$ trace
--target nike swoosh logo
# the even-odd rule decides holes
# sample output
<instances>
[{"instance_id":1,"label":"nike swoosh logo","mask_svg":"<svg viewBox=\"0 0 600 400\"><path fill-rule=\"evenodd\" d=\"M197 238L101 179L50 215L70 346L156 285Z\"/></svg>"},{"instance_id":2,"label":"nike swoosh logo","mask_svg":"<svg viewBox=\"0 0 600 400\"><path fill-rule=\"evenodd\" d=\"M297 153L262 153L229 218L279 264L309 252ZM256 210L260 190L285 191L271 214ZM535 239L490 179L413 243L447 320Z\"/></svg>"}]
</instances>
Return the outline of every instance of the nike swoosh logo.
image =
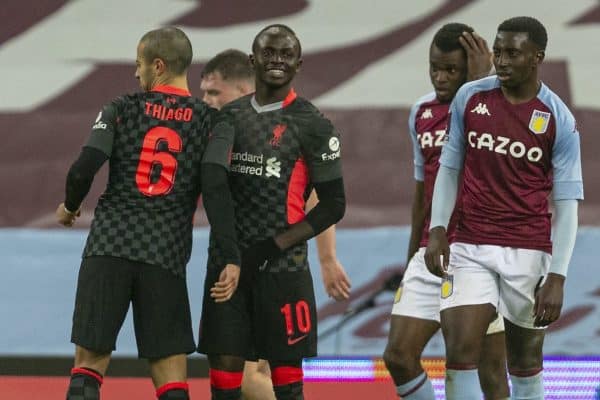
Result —
<instances>
[{"instance_id":1,"label":"nike swoosh logo","mask_svg":"<svg viewBox=\"0 0 600 400\"><path fill-rule=\"evenodd\" d=\"M288 345L290 346L295 344L306 338L309 335L305 335L295 338L288 337Z\"/></svg>"}]
</instances>

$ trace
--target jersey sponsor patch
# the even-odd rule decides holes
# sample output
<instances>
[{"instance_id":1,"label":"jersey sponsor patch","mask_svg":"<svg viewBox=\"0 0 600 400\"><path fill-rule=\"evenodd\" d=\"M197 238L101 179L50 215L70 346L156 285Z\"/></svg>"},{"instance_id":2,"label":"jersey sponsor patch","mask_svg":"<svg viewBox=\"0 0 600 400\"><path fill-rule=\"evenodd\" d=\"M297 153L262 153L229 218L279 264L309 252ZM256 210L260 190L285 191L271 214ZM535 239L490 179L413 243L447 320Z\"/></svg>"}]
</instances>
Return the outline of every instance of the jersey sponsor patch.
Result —
<instances>
[{"instance_id":1,"label":"jersey sponsor patch","mask_svg":"<svg viewBox=\"0 0 600 400\"><path fill-rule=\"evenodd\" d=\"M453 275L445 275L443 278L441 288L441 298L445 299L449 297L453 294Z\"/></svg>"},{"instance_id":2,"label":"jersey sponsor patch","mask_svg":"<svg viewBox=\"0 0 600 400\"><path fill-rule=\"evenodd\" d=\"M529 128L533 133L538 134L544 134L546 131L549 123L550 117L550 113L537 110L534 109L529 124Z\"/></svg>"}]
</instances>

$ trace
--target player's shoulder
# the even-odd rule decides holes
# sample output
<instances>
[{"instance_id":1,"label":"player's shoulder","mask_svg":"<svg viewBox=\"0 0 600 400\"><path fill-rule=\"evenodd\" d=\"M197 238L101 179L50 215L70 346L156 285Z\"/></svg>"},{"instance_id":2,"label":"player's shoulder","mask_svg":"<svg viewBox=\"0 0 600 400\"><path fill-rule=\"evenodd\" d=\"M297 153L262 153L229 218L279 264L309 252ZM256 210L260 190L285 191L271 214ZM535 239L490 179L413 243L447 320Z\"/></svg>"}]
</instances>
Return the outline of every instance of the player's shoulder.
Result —
<instances>
[{"instance_id":1,"label":"player's shoulder","mask_svg":"<svg viewBox=\"0 0 600 400\"><path fill-rule=\"evenodd\" d=\"M455 97L455 101L464 102L464 104L472 97L478 93L491 91L500 88L500 83L496 75L492 75L481 79L467 82L462 85L457 92Z\"/></svg>"},{"instance_id":2,"label":"player's shoulder","mask_svg":"<svg viewBox=\"0 0 600 400\"><path fill-rule=\"evenodd\" d=\"M537 97L551 112L558 123L567 125L569 127L574 126L575 122L575 118L571 111L561 98L546 85L543 82L539 91Z\"/></svg>"},{"instance_id":3,"label":"player's shoulder","mask_svg":"<svg viewBox=\"0 0 600 400\"><path fill-rule=\"evenodd\" d=\"M434 90L420 97L413 103L412 108L413 109L418 110L420 107L429 105L437 103L437 98Z\"/></svg>"},{"instance_id":4,"label":"player's shoulder","mask_svg":"<svg viewBox=\"0 0 600 400\"><path fill-rule=\"evenodd\" d=\"M232 101L224 105L221 109L221 113L229 113L234 114L239 112L252 106L250 101L253 95L252 93L247 95L243 96Z\"/></svg>"},{"instance_id":5,"label":"player's shoulder","mask_svg":"<svg viewBox=\"0 0 600 400\"><path fill-rule=\"evenodd\" d=\"M304 121L311 126L330 127L332 126L332 122L322 113L318 107L308 100L300 96L295 99L293 103L286 107L286 111L294 115L298 121Z\"/></svg>"}]
</instances>

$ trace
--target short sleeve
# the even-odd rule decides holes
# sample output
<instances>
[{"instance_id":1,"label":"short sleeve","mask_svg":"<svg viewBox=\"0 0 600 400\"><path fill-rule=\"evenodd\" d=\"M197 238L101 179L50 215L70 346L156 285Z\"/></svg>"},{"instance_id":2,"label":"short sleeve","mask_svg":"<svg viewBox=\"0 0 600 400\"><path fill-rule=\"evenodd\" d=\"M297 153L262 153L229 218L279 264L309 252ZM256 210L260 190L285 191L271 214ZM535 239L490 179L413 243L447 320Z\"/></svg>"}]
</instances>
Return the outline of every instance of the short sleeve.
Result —
<instances>
[{"instance_id":1,"label":"short sleeve","mask_svg":"<svg viewBox=\"0 0 600 400\"><path fill-rule=\"evenodd\" d=\"M212 127L209 135L207 147L203 156L202 163L208 163L217 164L229 169L231 158L231 153L235 139L235 123L233 115L230 111L224 109L220 112L214 112L211 114L212 122Z\"/></svg>"},{"instance_id":2,"label":"short sleeve","mask_svg":"<svg viewBox=\"0 0 600 400\"><path fill-rule=\"evenodd\" d=\"M414 176L415 180L423 182L425 177L424 168L424 158L419 144L415 124L416 126L416 114L419 108L419 102L411 108L408 121L409 134L411 139L413 151L414 165Z\"/></svg>"},{"instance_id":3,"label":"short sleeve","mask_svg":"<svg viewBox=\"0 0 600 400\"><path fill-rule=\"evenodd\" d=\"M112 153L113 144L115 133L117 128L122 101L121 99L116 99L102 108L92 126L92 130L87 142L84 146L98 149L110 157Z\"/></svg>"},{"instance_id":4,"label":"short sleeve","mask_svg":"<svg viewBox=\"0 0 600 400\"><path fill-rule=\"evenodd\" d=\"M314 123L308 128L307 132L302 132L300 136L300 140L302 144L304 158L308 168L312 182L324 182L336 179L342 177L341 158L341 145L340 136L329 120L321 116L316 116Z\"/></svg>"}]
</instances>

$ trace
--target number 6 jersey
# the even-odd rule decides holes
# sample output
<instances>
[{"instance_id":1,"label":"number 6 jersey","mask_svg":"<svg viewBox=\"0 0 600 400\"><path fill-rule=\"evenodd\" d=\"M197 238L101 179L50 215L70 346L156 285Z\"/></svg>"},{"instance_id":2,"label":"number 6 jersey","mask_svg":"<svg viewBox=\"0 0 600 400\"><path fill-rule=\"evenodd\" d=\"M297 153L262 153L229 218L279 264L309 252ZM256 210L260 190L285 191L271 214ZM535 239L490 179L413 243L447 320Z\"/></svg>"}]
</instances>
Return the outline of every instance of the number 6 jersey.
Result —
<instances>
[{"instance_id":1,"label":"number 6 jersey","mask_svg":"<svg viewBox=\"0 0 600 400\"><path fill-rule=\"evenodd\" d=\"M85 146L96 148L109 156L109 176L106 190L99 199L83 256L113 256L160 266L168 269L178 276L185 276L185 266L190 259L192 240L192 221L201 189L200 182L200 164L207 141L210 127L210 108L187 91L167 86L157 86L151 92L139 93L118 98L103 108L93 125L91 135Z\"/></svg>"}]
</instances>

